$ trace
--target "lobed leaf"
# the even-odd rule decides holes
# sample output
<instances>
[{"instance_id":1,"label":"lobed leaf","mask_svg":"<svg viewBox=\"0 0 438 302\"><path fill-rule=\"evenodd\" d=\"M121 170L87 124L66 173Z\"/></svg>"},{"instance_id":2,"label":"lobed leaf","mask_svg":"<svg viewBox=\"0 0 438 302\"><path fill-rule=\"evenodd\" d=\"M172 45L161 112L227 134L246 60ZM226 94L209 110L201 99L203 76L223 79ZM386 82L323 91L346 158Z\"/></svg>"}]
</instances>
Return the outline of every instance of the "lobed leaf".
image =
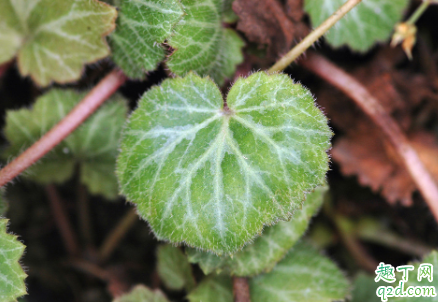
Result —
<instances>
[{"instance_id":1,"label":"lobed leaf","mask_svg":"<svg viewBox=\"0 0 438 302\"><path fill-rule=\"evenodd\" d=\"M364 52L373 46L376 42L388 39L395 25L402 17L404 11L409 3L409 0L365 0L360 3L335 24L325 36L328 42L334 47L339 47L347 44L353 50ZM305 0L304 7L305 11L309 14L314 27L318 26L337 10L340 6L344 4L345 0Z\"/></svg>"},{"instance_id":2,"label":"lobed leaf","mask_svg":"<svg viewBox=\"0 0 438 302\"><path fill-rule=\"evenodd\" d=\"M194 71L200 75L208 75L217 83L221 86L224 82L226 78L232 77L238 64L243 62L243 55L241 49L244 45L243 41L234 30L222 27L223 14L224 10L229 11L230 1L220 0L181 0L185 13L184 17L175 27L173 35L168 40L168 44L175 49L166 64L174 74L183 76L190 71Z\"/></svg>"},{"instance_id":3,"label":"lobed leaf","mask_svg":"<svg viewBox=\"0 0 438 302\"><path fill-rule=\"evenodd\" d=\"M94 0L0 0L0 64L10 60L18 54L18 65L22 75L30 75L40 86L47 86L53 81L60 83L64 83L76 80L80 77L83 65L105 57L110 53L104 37L114 29L117 13L114 8L104 3Z\"/></svg>"},{"instance_id":4,"label":"lobed leaf","mask_svg":"<svg viewBox=\"0 0 438 302\"><path fill-rule=\"evenodd\" d=\"M159 290L155 290L153 291L146 287L146 286L140 285L135 286L130 292L119 297L112 301L115 302L168 302L168 300L163 293Z\"/></svg>"},{"instance_id":5,"label":"lobed leaf","mask_svg":"<svg viewBox=\"0 0 438 302\"><path fill-rule=\"evenodd\" d=\"M0 219L0 302L13 302L19 297L27 294L26 287L23 280L28 276L24 272L19 263L19 261L23 254L25 247L22 243L18 241L16 236L8 234L6 230L8 219Z\"/></svg>"},{"instance_id":6,"label":"lobed leaf","mask_svg":"<svg viewBox=\"0 0 438 302\"><path fill-rule=\"evenodd\" d=\"M232 283L231 278L227 276L220 275L218 276L212 276L208 277L201 282L198 287L189 294L186 298L191 302L233 302Z\"/></svg>"},{"instance_id":7,"label":"lobed leaf","mask_svg":"<svg viewBox=\"0 0 438 302\"><path fill-rule=\"evenodd\" d=\"M158 267L158 273L161 279L167 288L174 290L182 290L184 287L188 291L192 290L195 286L195 282L194 278L192 274L192 269L190 264L187 258L181 250L180 248L169 245L163 245L159 246L157 255Z\"/></svg>"},{"instance_id":8,"label":"lobed leaf","mask_svg":"<svg viewBox=\"0 0 438 302\"><path fill-rule=\"evenodd\" d=\"M116 63L124 72L129 78L141 79L145 77L145 72L154 70L157 66L165 57L165 49L159 44L164 42L172 33L172 29L177 22L184 14L181 4L178 0L121 0L116 30L110 37L110 42L113 53L113 58Z\"/></svg>"},{"instance_id":9,"label":"lobed leaf","mask_svg":"<svg viewBox=\"0 0 438 302\"><path fill-rule=\"evenodd\" d=\"M261 273L270 271L286 254L300 238L306 230L309 224L309 220L314 216L320 207L323 201L324 194L327 190L327 187L320 187L308 195L300 210L297 210L290 221L286 222L280 222L273 226L268 227L260 237L256 238L254 242L246 246L231 257L227 255L218 256L213 253L200 251L193 248L187 249L189 261L193 263L198 263L205 274L209 274L214 271L218 273L224 272L231 275L242 276L253 276Z\"/></svg>"},{"instance_id":10,"label":"lobed leaf","mask_svg":"<svg viewBox=\"0 0 438 302\"><path fill-rule=\"evenodd\" d=\"M246 79L238 79L228 94L226 109L219 88L209 79L190 73L184 78L169 79L145 93L139 102L138 108L133 112L125 129L118 161L117 171L122 193L137 206L140 215L147 220L158 239L180 242L219 254L235 252L262 231L263 226L289 219L294 211L300 208L306 193L325 183L325 174L328 168L328 158L326 151L330 146L331 132L327 125L327 119L315 106L311 93L282 73L270 75L259 71Z\"/></svg>"},{"instance_id":11,"label":"lobed leaf","mask_svg":"<svg viewBox=\"0 0 438 302\"><path fill-rule=\"evenodd\" d=\"M272 302L291 301L305 301L320 302L343 301L348 292L349 283L343 274L330 259L323 256L316 250L308 245L298 242L284 259L278 263L270 273L260 275L250 280L251 302L263 302L268 301Z\"/></svg>"},{"instance_id":12,"label":"lobed leaf","mask_svg":"<svg viewBox=\"0 0 438 302\"><path fill-rule=\"evenodd\" d=\"M127 114L127 106L120 96L114 96L111 101L107 101L102 107L69 136L40 161L28 169L24 175L32 180L42 184L55 182L60 183L69 179L72 175L76 165L80 165L80 174L81 182L85 184L92 194L101 194L110 199L115 198L118 194L118 187L115 172L115 161L121 130ZM22 109L14 111L8 111L6 117L5 135L11 145L2 155L7 158L18 155L25 149L29 147L69 113L74 107L87 94L66 90L54 89L39 98L32 109Z\"/></svg>"}]
</instances>

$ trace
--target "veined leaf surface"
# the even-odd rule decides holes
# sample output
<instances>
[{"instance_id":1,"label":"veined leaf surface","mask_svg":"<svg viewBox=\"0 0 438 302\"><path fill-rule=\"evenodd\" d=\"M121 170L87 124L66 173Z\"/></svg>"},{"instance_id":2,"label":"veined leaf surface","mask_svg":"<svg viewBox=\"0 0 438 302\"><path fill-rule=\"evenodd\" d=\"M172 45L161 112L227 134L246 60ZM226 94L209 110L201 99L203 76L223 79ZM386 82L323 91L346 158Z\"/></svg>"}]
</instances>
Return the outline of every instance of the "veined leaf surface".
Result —
<instances>
[{"instance_id":1,"label":"veined leaf surface","mask_svg":"<svg viewBox=\"0 0 438 302\"><path fill-rule=\"evenodd\" d=\"M127 106L120 96L113 96L112 101L108 101L77 129L36 164L27 169L24 175L34 181L44 184L55 182L59 183L68 180L72 175L76 164L80 164L80 174L81 180L93 194L101 194L111 199L115 198L118 194L117 180L115 174L115 162L120 135L127 113ZM86 93L79 93L68 90L53 89L38 99L32 109L23 109L7 112L6 119L5 134L10 144L9 148L3 153L3 157L9 158L17 155L30 146L48 131L63 118L82 100Z\"/></svg>"},{"instance_id":2,"label":"veined leaf surface","mask_svg":"<svg viewBox=\"0 0 438 302\"><path fill-rule=\"evenodd\" d=\"M126 75L132 78L143 78L146 71L150 71L155 69L160 61L164 60L165 56L165 49L159 44L164 42L170 36L173 27L183 15L183 10L181 5L178 0L121 0L116 30L110 37L110 41L113 53L114 62L119 65Z\"/></svg>"},{"instance_id":3,"label":"veined leaf surface","mask_svg":"<svg viewBox=\"0 0 438 302\"><path fill-rule=\"evenodd\" d=\"M376 42L388 39L396 23L402 18L403 12L406 9L409 2L408 0L363 0L345 16L333 26L325 36L328 42L335 47L346 45L357 51L366 51L373 46ZM318 26L337 10L340 6L344 4L346 0L305 0L304 8L309 14L314 27Z\"/></svg>"},{"instance_id":4,"label":"veined leaf surface","mask_svg":"<svg viewBox=\"0 0 438 302\"><path fill-rule=\"evenodd\" d=\"M231 257L227 255L219 256L213 253L201 251L193 248L188 248L187 252L189 259L192 263L198 263L205 274L209 274L214 271L218 273L227 273L231 275L242 276L251 276L270 271L286 254L291 248L300 238L306 230L313 215L315 215L323 201L324 193L327 192L327 187L320 187L308 195L301 209L296 211L291 220L286 222L282 221L275 225L266 228L261 236L256 238L254 242L247 245Z\"/></svg>"},{"instance_id":5,"label":"veined leaf surface","mask_svg":"<svg viewBox=\"0 0 438 302\"><path fill-rule=\"evenodd\" d=\"M263 226L289 219L294 211L300 208L306 193L325 183L325 174L328 168L328 158L326 151L330 146L331 132L327 125L327 120L315 105L311 93L284 74L269 75L263 72L258 72L245 79L238 79L228 94L226 108L218 87L208 78L202 78L190 72L185 78L169 79L145 93L131 117L124 132L117 168L117 172L122 192L131 201L136 204L140 215L148 220L157 238L174 242L184 242L191 246L221 254L235 252L262 231Z\"/></svg>"},{"instance_id":6,"label":"veined leaf surface","mask_svg":"<svg viewBox=\"0 0 438 302\"><path fill-rule=\"evenodd\" d=\"M19 297L27 294L26 288L24 281L27 275L24 272L19 263L19 261L23 254L25 247L21 242L17 240L16 236L8 234L6 230L8 219L0 219L0 302L10 302L15 301Z\"/></svg>"},{"instance_id":7,"label":"veined leaf surface","mask_svg":"<svg viewBox=\"0 0 438 302\"><path fill-rule=\"evenodd\" d=\"M226 78L230 78L234 73L237 65L243 61L243 55L241 49L245 44L234 30L228 28L224 28L222 24L223 16L223 11L230 6L229 1L221 0L181 0L185 13L184 17L175 27L173 35L169 38L168 43L175 50L171 55L167 63L171 71L177 75L184 75L190 71L194 71L200 75L209 75L217 84L222 85Z\"/></svg>"},{"instance_id":8,"label":"veined leaf surface","mask_svg":"<svg viewBox=\"0 0 438 302\"><path fill-rule=\"evenodd\" d=\"M40 85L44 86L48 85L53 81L60 83L70 82L79 78L84 64L93 62L108 55L109 49L103 36L107 34L114 29L117 13L114 8L104 3L94 0L0 0L0 64L10 60L18 54L18 65L22 75L29 75Z\"/></svg>"}]
</instances>

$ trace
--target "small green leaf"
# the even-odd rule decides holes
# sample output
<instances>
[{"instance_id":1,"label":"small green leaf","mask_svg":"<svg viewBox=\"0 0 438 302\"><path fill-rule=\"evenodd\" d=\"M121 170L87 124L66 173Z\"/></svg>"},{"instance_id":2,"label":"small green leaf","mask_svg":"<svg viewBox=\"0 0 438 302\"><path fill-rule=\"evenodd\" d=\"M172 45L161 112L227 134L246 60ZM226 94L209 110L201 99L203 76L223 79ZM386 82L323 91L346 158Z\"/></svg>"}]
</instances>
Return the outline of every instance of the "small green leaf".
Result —
<instances>
[{"instance_id":1,"label":"small green leaf","mask_svg":"<svg viewBox=\"0 0 438 302\"><path fill-rule=\"evenodd\" d=\"M290 249L300 238L306 230L310 220L320 207L323 201L324 194L327 190L327 187L320 187L307 196L301 210L297 210L289 222L281 222L266 229L263 234L252 243L246 246L231 257L227 255L219 256L209 252L205 252L190 248L187 251L190 262L199 264L204 273L208 274L215 270L218 273L225 272L231 275L242 276L251 276L272 270L276 263L281 260Z\"/></svg>"},{"instance_id":2,"label":"small green leaf","mask_svg":"<svg viewBox=\"0 0 438 302\"><path fill-rule=\"evenodd\" d=\"M113 52L113 59L121 68L128 77L140 79L145 77L145 71L150 71L155 69L160 61L164 60L165 56L165 49L159 44L164 42L170 36L173 27L182 16L184 12L178 0L121 0L119 14L116 31L110 37L110 42Z\"/></svg>"},{"instance_id":3,"label":"small green leaf","mask_svg":"<svg viewBox=\"0 0 438 302\"><path fill-rule=\"evenodd\" d=\"M276 265L270 273L260 275L250 280L250 293L252 302L260 302L303 301L322 302L343 301L348 292L349 283L343 274L332 261L321 255L318 251L303 243L298 243L292 249L286 257Z\"/></svg>"},{"instance_id":4,"label":"small green leaf","mask_svg":"<svg viewBox=\"0 0 438 302\"><path fill-rule=\"evenodd\" d=\"M53 81L60 83L70 82L79 79L84 64L93 62L108 55L109 51L104 36L114 29L117 12L113 7L96 0L11 0L0 0L0 64L10 60L18 54L18 65L22 75L30 75L40 86L47 86Z\"/></svg>"},{"instance_id":5,"label":"small green leaf","mask_svg":"<svg viewBox=\"0 0 438 302\"><path fill-rule=\"evenodd\" d=\"M161 279L167 288L174 290L180 290L184 288L188 291L192 290L195 286L195 282L194 278L192 274L192 269L190 264L187 258L181 250L180 248L169 245L163 245L158 248L158 273Z\"/></svg>"},{"instance_id":6,"label":"small green leaf","mask_svg":"<svg viewBox=\"0 0 438 302\"><path fill-rule=\"evenodd\" d=\"M191 292L186 298L191 302L233 302L232 286L232 282L230 277L226 276L218 276L212 276L208 277L201 282L196 289Z\"/></svg>"},{"instance_id":7,"label":"small green leaf","mask_svg":"<svg viewBox=\"0 0 438 302\"><path fill-rule=\"evenodd\" d=\"M245 44L234 30L227 28L223 28L222 23L224 5L230 1L220 0L181 0L186 14L180 22L175 27L174 33L168 41L168 44L175 49L167 62L167 64L171 71L177 75L184 75L190 71L194 71L200 75L209 75L214 81L220 85L224 83L225 79L233 76L237 65L243 61L243 57L241 49Z\"/></svg>"},{"instance_id":8,"label":"small green leaf","mask_svg":"<svg viewBox=\"0 0 438 302\"><path fill-rule=\"evenodd\" d=\"M19 261L23 254L25 247L22 243L18 241L16 236L8 234L6 230L8 219L0 219L0 302L13 302L19 297L27 294L26 287L23 280L28 276L24 272L19 263Z\"/></svg>"},{"instance_id":9,"label":"small green leaf","mask_svg":"<svg viewBox=\"0 0 438 302\"><path fill-rule=\"evenodd\" d=\"M80 176L81 180L93 194L101 194L112 200L118 195L118 187L115 172L115 161L120 135L127 113L127 106L120 96L115 96L105 104L76 130L40 161L28 169L24 175L36 182L43 184L54 182L60 183L69 179L72 175L76 164L80 164ZM86 93L78 93L67 90L54 89L39 98L32 109L23 109L7 112L5 134L11 145L2 156L8 158L17 155L30 146L70 112L77 103L82 100Z\"/></svg>"},{"instance_id":10,"label":"small green leaf","mask_svg":"<svg viewBox=\"0 0 438 302\"><path fill-rule=\"evenodd\" d=\"M414 270L409 271L408 278L408 282L404 282L404 288L405 292L410 286L424 286L429 287L433 286L435 288L433 292L437 294L437 296L433 297L396 297L390 298L390 301L409 302L438 302L438 296L436 283L438 279L438 252L435 250L423 258L422 262L416 262L408 263L414 266ZM433 268L433 281L429 283L428 278L421 278L421 281L418 281L418 272L419 266L424 263L432 264ZM399 272L396 284L381 284L386 286L390 285L395 287L398 286L402 276L402 273Z\"/></svg>"},{"instance_id":11,"label":"small green leaf","mask_svg":"<svg viewBox=\"0 0 438 302\"><path fill-rule=\"evenodd\" d=\"M232 3L233 5L234 0L224 0L223 11L223 21L227 23L232 23L237 22L239 18L238 17L235 13L232 8Z\"/></svg>"},{"instance_id":12,"label":"small green leaf","mask_svg":"<svg viewBox=\"0 0 438 302\"><path fill-rule=\"evenodd\" d=\"M146 287L147 286L140 285L135 286L130 292L121 296L114 300L112 301L115 302L168 302L168 300L160 290L155 290L153 291Z\"/></svg>"},{"instance_id":13,"label":"small green leaf","mask_svg":"<svg viewBox=\"0 0 438 302\"><path fill-rule=\"evenodd\" d=\"M351 302L381 302L381 299L376 295L376 291L379 286L386 285L390 285L382 281L376 283L374 279L375 276L371 276L361 273L356 277L353 285L352 298Z\"/></svg>"},{"instance_id":14,"label":"small green leaf","mask_svg":"<svg viewBox=\"0 0 438 302\"><path fill-rule=\"evenodd\" d=\"M364 52L373 46L376 42L388 39L395 25L402 17L404 11L409 3L409 0L364 0L354 8L344 17L333 26L325 36L327 40L332 46L337 47L347 45L354 50ZM340 6L344 4L345 0L305 0L304 8L309 14L314 27L318 26L337 10Z\"/></svg>"},{"instance_id":15,"label":"small green leaf","mask_svg":"<svg viewBox=\"0 0 438 302\"><path fill-rule=\"evenodd\" d=\"M331 132L327 125L327 119L315 105L311 93L284 74L269 75L263 72L258 72L245 79L238 79L228 94L227 101L229 109L225 108L221 94L217 86L209 79L190 73L184 78L167 79L162 84L146 92L139 102L138 108L132 114L125 130L118 162L117 172L122 192L128 199L136 204L140 215L149 221L151 227L158 238L176 243L180 242L219 254L235 252L262 231L263 226L276 223L279 219L288 220L294 211L300 208L306 193L325 183L325 174L328 168L328 158L326 151L330 146Z\"/></svg>"}]
</instances>

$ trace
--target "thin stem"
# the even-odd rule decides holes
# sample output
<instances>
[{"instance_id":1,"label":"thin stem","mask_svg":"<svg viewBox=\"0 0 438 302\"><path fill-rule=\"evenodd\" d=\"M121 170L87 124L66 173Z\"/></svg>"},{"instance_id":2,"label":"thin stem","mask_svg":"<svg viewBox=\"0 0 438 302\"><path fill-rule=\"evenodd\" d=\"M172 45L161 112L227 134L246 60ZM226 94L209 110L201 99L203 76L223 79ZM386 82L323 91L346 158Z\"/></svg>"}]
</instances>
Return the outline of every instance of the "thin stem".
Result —
<instances>
[{"instance_id":1,"label":"thin stem","mask_svg":"<svg viewBox=\"0 0 438 302\"><path fill-rule=\"evenodd\" d=\"M103 263L110 257L112 253L126 234L127 232L134 224L138 220L138 216L135 209L131 208L122 218L116 226L105 239L99 251L100 259Z\"/></svg>"},{"instance_id":2,"label":"thin stem","mask_svg":"<svg viewBox=\"0 0 438 302\"><path fill-rule=\"evenodd\" d=\"M46 192L48 197L55 222L60 232L62 239L67 250L70 255L74 257L79 255L80 251L76 236L71 225L67 214L62 201L54 184L50 184L45 187Z\"/></svg>"},{"instance_id":3,"label":"thin stem","mask_svg":"<svg viewBox=\"0 0 438 302\"><path fill-rule=\"evenodd\" d=\"M234 302L251 302L250 297L249 286L247 278L234 276L233 279L233 290Z\"/></svg>"},{"instance_id":4,"label":"thin stem","mask_svg":"<svg viewBox=\"0 0 438 302\"><path fill-rule=\"evenodd\" d=\"M343 17L352 9L363 0L349 0L345 3L335 12L319 26L308 35L298 44L271 67L268 71L270 73L284 70L290 64L303 53L312 45L333 26L337 22Z\"/></svg>"},{"instance_id":5,"label":"thin stem","mask_svg":"<svg viewBox=\"0 0 438 302\"><path fill-rule=\"evenodd\" d=\"M436 220L438 221L438 188L430 174L426 169L415 150L410 144L407 138L396 122L385 110L378 100L372 96L364 86L354 78L320 55L310 54L307 59L301 61L302 65L345 93L368 115L387 137L392 144L402 160L407 170L423 196Z\"/></svg>"},{"instance_id":6,"label":"thin stem","mask_svg":"<svg viewBox=\"0 0 438 302\"><path fill-rule=\"evenodd\" d=\"M85 244L88 248L92 248L94 243L92 223L91 222L91 217L89 209L89 200L87 191L84 185L78 180L77 198L78 218L78 224L80 228L82 240L84 240Z\"/></svg>"},{"instance_id":7,"label":"thin stem","mask_svg":"<svg viewBox=\"0 0 438 302\"><path fill-rule=\"evenodd\" d=\"M365 230L359 230L356 235L361 239L367 241L380 244L380 245L395 249L403 252L407 254L422 257L427 254L431 252L431 248L426 246L419 242L413 242L398 235L390 231L381 229L377 232L368 232Z\"/></svg>"},{"instance_id":8,"label":"thin stem","mask_svg":"<svg viewBox=\"0 0 438 302\"><path fill-rule=\"evenodd\" d=\"M412 25L416 23L416 22L421 16L431 3L431 0L424 0L423 2L416 10L406 22L408 24Z\"/></svg>"},{"instance_id":9,"label":"thin stem","mask_svg":"<svg viewBox=\"0 0 438 302\"><path fill-rule=\"evenodd\" d=\"M122 72L115 70L106 76L89 94L65 117L39 140L26 150L0 171L0 187L6 184L42 157L58 144L79 126L83 122L107 99L126 81L126 77Z\"/></svg>"}]
</instances>

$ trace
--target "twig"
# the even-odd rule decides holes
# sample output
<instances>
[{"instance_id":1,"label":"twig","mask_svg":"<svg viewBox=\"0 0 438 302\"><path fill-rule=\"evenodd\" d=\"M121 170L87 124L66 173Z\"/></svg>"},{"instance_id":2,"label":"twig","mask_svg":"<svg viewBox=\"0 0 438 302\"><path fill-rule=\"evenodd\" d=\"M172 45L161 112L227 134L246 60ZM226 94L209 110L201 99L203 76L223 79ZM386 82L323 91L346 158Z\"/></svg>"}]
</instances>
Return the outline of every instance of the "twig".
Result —
<instances>
[{"instance_id":1,"label":"twig","mask_svg":"<svg viewBox=\"0 0 438 302\"><path fill-rule=\"evenodd\" d=\"M342 18L352 9L363 0L349 0L320 25L308 35L298 44L278 61L267 71L271 73L284 70L290 64L310 47L314 43Z\"/></svg>"},{"instance_id":2,"label":"twig","mask_svg":"<svg viewBox=\"0 0 438 302\"><path fill-rule=\"evenodd\" d=\"M118 245L122 238L126 235L127 231L131 228L138 219L138 216L135 209L131 208L122 218L113 230L109 234L105 239L99 251L100 261L105 262L109 258L114 250Z\"/></svg>"},{"instance_id":3,"label":"twig","mask_svg":"<svg viewBox=\"0 0 438 302\"><path fill-rule=\"evenodd\" d=\"M65 246L69 254L74 257L79 255L80 251L76 236L71 225L60 197L54 184L50 184L45 187L46 192L48 197L54 218L56 224L59 230Z\"/></svg>"},{"instance_id":4,"label":"twig","mask_svg":"<svg viewBox=\"0 0 438 302\"><path fill-rule=\"evenodd\" d=\"M438 221L438 188L431 176L424 166L416 152L410 144L407 138L393 118L388 114L376 98L373 97L364 86L351 76L323 57L315 54L311 54L304 60L299 62L308 69L339 89L355 101L358 106L367 114L382 131L393 145L418 188L424 198L436 220Z\"/></svg>"},{"instance_id":5,"label":"twig","mask_svg":"<svg viewBox=\"0 0 438 302\"><path fill-rule=\"evenodd\" d=\"M84 240L85 244L88 248L92 248L94 243L93 232L89 207L88 193L84 185L83 185L78 178L77 198L78 220L78 224L80 228L82 240Z\"/></svg>"},{"instance_id":6,"label":"twig","mask_svg":"<svg viewBox=\"0 0 438 302\"><path fill-rule=\"evenodd\" d=\"M234 302L248 302L252 301L250 299L249 286L247 278L233 276L233 290Z\"/></svg>"},{"instance_id":7,"label":"twig","mask_svg":"<svg viewBox=\"0 0 438 302\"><path fill-rule=\"evenodd\" d=\"M42 157L58 144L79 126L83 122L107 99L126 81L126 77L122 72L115 70L106 76L72 111L48 132L39 140L26 150L0 171L0 187L6 184Z\"/></svg>"},{"instance_id":8,"label":"twig","mask_svg":"<svg viewBox=\"0 0 438 302\"><path fill-rule=\"evenodd\" d=\"M422 4L420 5L406 22L408 24L409 24L413 25L421 16L432 2L431 0L423 0Z\"/></svg>"}]
</instances>

